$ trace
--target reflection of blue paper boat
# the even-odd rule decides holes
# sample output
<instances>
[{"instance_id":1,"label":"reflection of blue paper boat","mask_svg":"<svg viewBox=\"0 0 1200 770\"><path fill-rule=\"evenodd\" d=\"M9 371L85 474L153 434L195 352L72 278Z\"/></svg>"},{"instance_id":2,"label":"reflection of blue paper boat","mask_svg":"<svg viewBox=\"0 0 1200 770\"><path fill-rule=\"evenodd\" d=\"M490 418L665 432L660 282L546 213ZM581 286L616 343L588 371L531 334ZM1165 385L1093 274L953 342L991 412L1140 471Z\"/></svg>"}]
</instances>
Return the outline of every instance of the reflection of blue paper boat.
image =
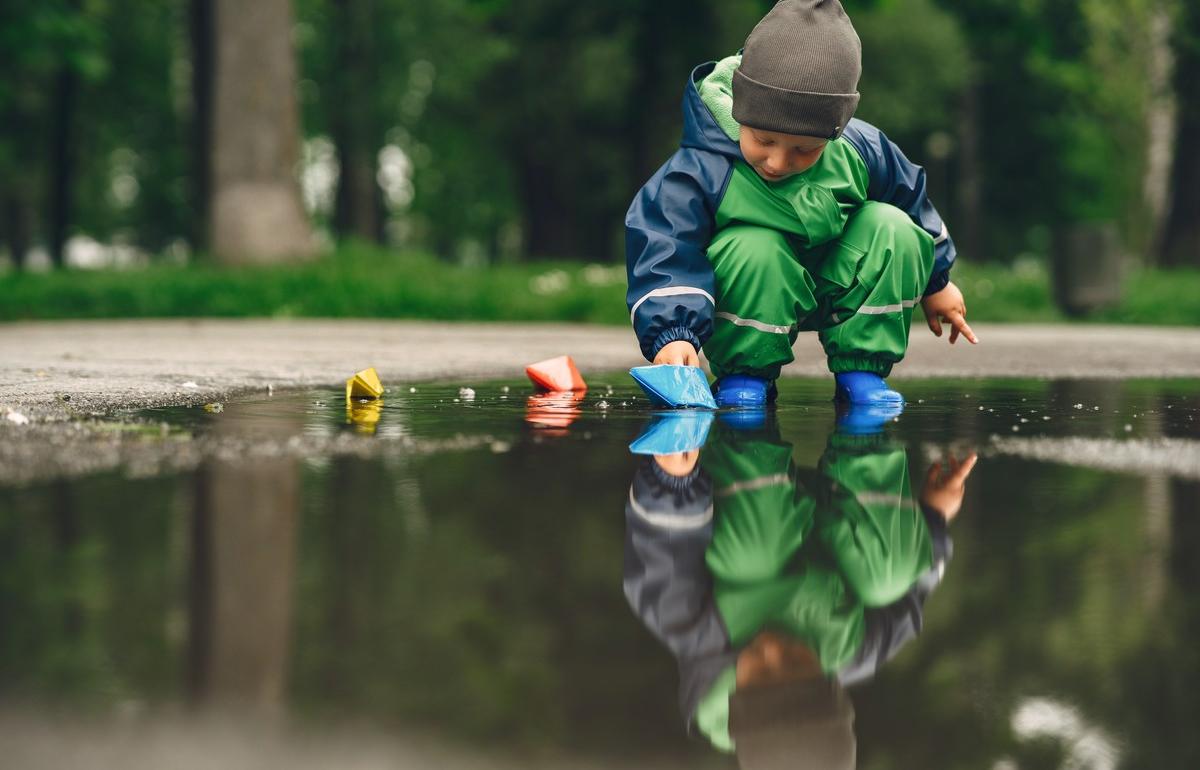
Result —
<instances>
[{"instance_id":1,"label":"reflection of blue paper boat","mask_svg":"<svg viewBox=\"0 0 1200 770\"><path fill-rule=\"evenodd\" d=\"M711 412L678 412L655 416L635 441L630 444L629 449L634 454L662 455L698 449L704 445L714 418Z\"/></svg>"},{"instance_id":2,"label":"reflection of blue paper boat","mask_svg":"<svg viewBox=\"0 0 1200 770\"><path fill-rule=\"evenodd\" d=\"M702 370L696 367L669 365L653 365L632 368L629 372L655 405L670 407L697 407L711 409L716 409L717 405L713 397L707 380Z\"/></svg>"}]
</instances>

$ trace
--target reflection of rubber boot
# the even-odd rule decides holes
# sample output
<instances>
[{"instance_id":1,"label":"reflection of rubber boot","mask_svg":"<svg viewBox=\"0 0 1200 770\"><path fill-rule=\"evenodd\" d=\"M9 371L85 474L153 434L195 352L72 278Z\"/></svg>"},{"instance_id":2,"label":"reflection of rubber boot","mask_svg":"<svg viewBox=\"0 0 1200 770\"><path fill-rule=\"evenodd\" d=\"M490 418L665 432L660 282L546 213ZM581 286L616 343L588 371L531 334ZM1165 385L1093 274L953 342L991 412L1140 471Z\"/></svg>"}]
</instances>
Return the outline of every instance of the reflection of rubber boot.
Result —
<instances>
[{"instance_id":1,"label":"reflection of rubber boot","mask_svg":"<svg viewBox=\"0 0 1200 770\"><path fill-rule=\"evenodd\" d=\"M689 451L701 448L705 443L714 418L712 412L702 411L681 411L658 415L651 419L637 439L629 445L630 453L645 455L662 455Z\"/></svg>"},{"instance_id":2,"label":"reflection of rubber boot","mask_svg":"<svg viewBox=\"0 0 1200 770\"><path fill-rule=\"evenodd\" d=\"M905 408L903 402L886 404L861 404L839 403L837 407L837 432L842 434L865 435L881 433L887 423L899 417Z\"/></svg>"}]
</instances>

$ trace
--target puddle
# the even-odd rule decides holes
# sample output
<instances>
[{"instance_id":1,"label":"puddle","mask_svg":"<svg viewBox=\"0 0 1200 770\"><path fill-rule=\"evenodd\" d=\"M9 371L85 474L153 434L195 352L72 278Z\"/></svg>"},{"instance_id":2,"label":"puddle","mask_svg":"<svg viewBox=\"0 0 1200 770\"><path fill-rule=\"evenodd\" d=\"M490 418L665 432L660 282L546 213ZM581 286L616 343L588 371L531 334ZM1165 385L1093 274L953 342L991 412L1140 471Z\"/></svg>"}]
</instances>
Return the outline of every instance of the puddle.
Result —
<instances>
[{"instance_id":1,"label":"puddle","mask_svg":"<svg viewBox=\"0 0 1200 770\"><path fill-rule=\"evenodd\" d=\"M0 489L0 734L50 752L51 736L8 730L4 707L137 725L168 717L190 726L192 708L282 715L305 731L351 726L374 735L418 734L471 756L442 766L504 766L499 757L555 757L554 766L735 766L717 747L735 744L746 767L773 751L806 753L832 767L1190 767L1200 756L1190 725L1200 708L1196 550L1200 545L1200 382L1030 381L899 382L910 404L878 437L838 432L827 381L784 381L778 408L764 426L712 423L703 450L659 459L629 454L652 411L624 374L594 380L586 397L531 397L525 381L395 385L379 403L346 404L335 390L268 395L211 408L175 408L129 413L158 459L74 479ZM950 471L973 454L979 458L959 488Z\"/></svg>"}]
</instances>

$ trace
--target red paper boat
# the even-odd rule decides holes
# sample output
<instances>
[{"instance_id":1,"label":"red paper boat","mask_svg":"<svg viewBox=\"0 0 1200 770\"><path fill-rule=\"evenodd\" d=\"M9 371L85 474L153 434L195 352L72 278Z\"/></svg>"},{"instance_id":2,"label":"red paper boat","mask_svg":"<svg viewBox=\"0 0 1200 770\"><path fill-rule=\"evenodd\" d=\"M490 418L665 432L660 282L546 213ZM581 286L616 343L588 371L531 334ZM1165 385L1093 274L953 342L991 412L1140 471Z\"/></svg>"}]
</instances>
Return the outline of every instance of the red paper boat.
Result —
<instances>
[{"instance_id":1,"label":"red paper boat","mask_svg":"<svg viewBox=\"0 0 1200 770\"><path fill-rule=\"evenodd\" d=\"M526 367L526 374L537 388L547 391L586 391L587 386L572 359L566 355L531 364Z\"/></svg>"}]
</instances>

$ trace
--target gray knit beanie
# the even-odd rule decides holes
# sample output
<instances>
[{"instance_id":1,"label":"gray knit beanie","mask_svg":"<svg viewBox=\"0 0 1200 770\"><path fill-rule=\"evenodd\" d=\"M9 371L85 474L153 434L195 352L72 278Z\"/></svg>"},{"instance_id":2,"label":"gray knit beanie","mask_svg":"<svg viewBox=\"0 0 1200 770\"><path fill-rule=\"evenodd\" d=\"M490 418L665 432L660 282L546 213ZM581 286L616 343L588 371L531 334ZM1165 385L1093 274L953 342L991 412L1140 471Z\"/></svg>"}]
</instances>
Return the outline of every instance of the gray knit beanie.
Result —
<instances>
[{"instance_id":1,"label":"gray knit beanie","mask_svg":"<svg viewBox=\"0 0 1200 770\"><path fill-rule=\"evenodd\" d=\"M733 76L733 117L739 124L781 133L837 139L854 113L859 101L857 86L861 70L861 43L839 0L781 0L754 28L745 42L742 63Z\"/></svg>"}]
</instances>

